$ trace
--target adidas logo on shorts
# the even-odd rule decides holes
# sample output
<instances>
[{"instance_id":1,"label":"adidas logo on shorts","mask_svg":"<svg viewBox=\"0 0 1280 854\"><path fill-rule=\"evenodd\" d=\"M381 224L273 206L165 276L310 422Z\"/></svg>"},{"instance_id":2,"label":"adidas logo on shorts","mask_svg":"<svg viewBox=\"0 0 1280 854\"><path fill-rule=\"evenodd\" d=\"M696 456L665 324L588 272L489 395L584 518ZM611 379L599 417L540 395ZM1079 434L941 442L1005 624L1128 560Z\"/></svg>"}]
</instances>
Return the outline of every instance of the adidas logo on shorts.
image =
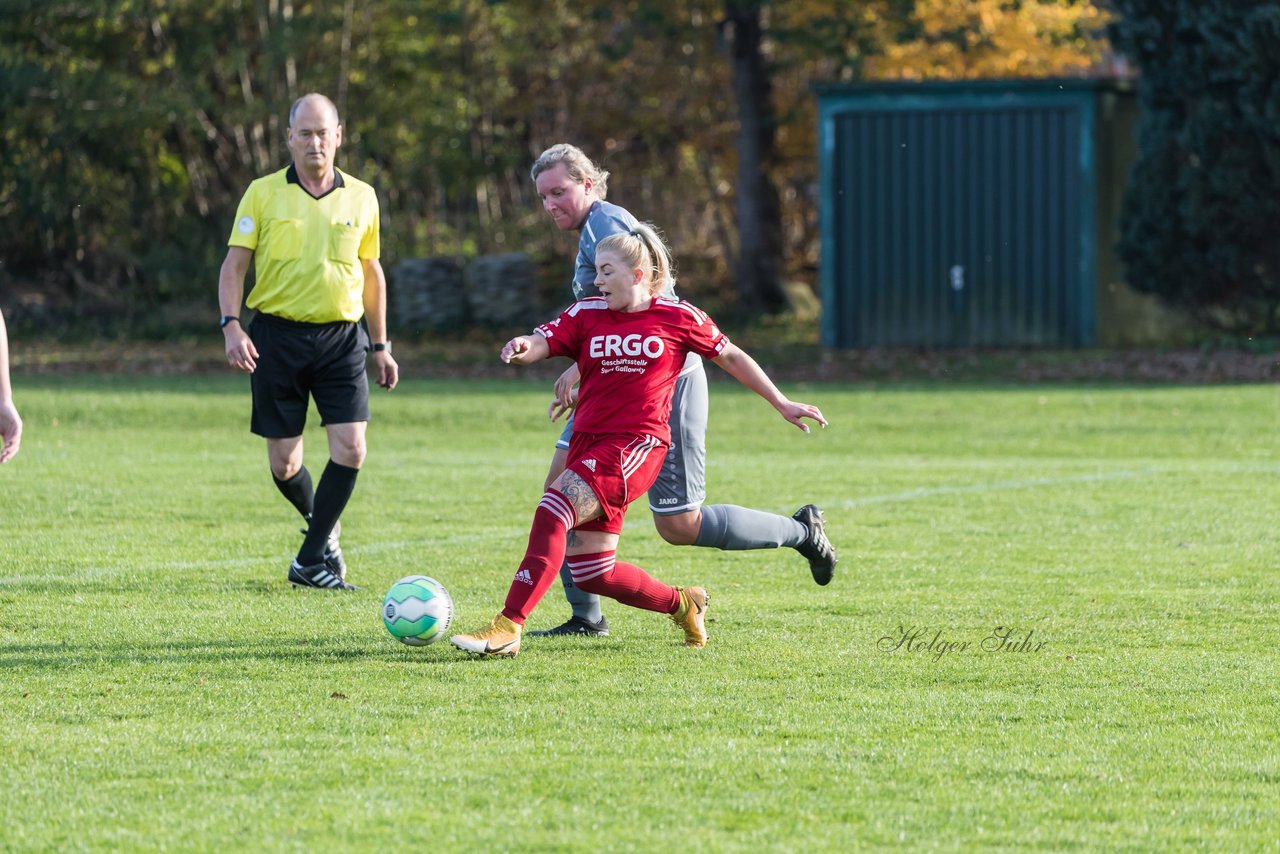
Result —
<instances>
[{"instance_id":1,"label":"adidas logo on shorts","mask_svg":"<svg viewBox=\"0 0 1280 854\"><path fill-rule=\"evenodd\" d=\"M596 469L597 462L593 459L587 459L583 461L583 465L591 471L594 472Z\"/></svg>"},{"instance_id":2,"label":"adidas logo on shorts","mask_svg":"<svg viewBox=\"0 0 1280 854\"><path fill-rule=\"evenodd\" d=\"M531 575L527 569L520 569L515 576L515 580L528 584L531 586L533 585Z\"/></svg>"}]
</instances>

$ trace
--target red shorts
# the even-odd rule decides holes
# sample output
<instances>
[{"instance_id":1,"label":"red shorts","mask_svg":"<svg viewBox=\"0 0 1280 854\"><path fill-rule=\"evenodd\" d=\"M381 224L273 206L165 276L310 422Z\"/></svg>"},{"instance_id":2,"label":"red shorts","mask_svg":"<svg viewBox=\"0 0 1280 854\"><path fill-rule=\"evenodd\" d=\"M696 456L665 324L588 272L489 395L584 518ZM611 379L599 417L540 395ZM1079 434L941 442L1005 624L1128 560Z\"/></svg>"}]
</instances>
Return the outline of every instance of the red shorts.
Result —
<instances>
[{"instance_id":1,"label":"red shorts","mask_svg":"<svg viewBox=\"0 0 1280 854\"><path fill-rule=\"evenodd\" d=\"M577 530L620 533L627 507L632 501L646 493L656 480L667 452L668 443L653 436L630 434L594 434L575 431L570 440L566 469L574 471L588 484L601 504L603 516L575 526Z\"/></svg>"}]
</instances>

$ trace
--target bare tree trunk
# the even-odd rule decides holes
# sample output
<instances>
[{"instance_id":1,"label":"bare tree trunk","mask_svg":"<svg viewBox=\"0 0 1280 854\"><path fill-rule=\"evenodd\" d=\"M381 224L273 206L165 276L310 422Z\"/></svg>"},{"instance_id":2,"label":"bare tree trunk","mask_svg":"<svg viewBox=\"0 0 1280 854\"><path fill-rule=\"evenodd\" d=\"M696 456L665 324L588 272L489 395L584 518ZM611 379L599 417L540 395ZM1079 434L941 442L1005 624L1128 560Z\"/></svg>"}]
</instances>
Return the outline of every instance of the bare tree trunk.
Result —
<instances>
[{"instance_id":1,"label":"bare tree trunk","mask_svg":"<svg viewBox=\"0 0 1280 854\"><path fill-rule=\"evenodd\" d=\"M461 48L460 60L466 82L464 94L466 100L468 117L468 140L473 163L485 164L491 131L483 104L483 99L478 93L478 81L486 70L482 66L489 37L481 17L470 9L465 18L465 31L468 35ZM486 173L475 175L473 191L480 234L477 245L482 252L492 252L495 220L490 180Z\"/></svg>"},{"instance_id":2,"label":"bare tree trunk","mask_svg":"<svg viewBox=\"0 0 1280 854\"><path fill-rule=\"evenodd\" d=\"M719 242L725 248L727 253L737 255L735 245L726 205L717 200L716 195L717 180L709 159L699 159L699 168L703 178L708 200L707 207L712 226Z\"/></svg>"},{"instance_id":3,"label":"bare tree trunk","mask_svg":"<svg viewBox=\"0 0 1280 854\"><path fill-rule=\"evenodd\" d=\"M354 0L346 0L344 5L343 24L341 32L339 74L336 104L340 117L345 120L346 113L351 54L354 7Z\"/></svg>"},{"instance_id":4,"label":"bare tree trunk","mask_svg":"<svg viewBox=\"0 0 1280 854\"><path fill-rule=\"evenodd\" d=\"M734 272L741 310L747 314L774 313L785 309L787 301L780 279L781 233L781 213L778 193L767 172L776 154L776 118L771 100L772 88L762 46L761 0L725 0L725 22L730 50L734 96L739 116L737 198L739 250Z\"/></svg>"},{"instance_id":5,"label":"bare tree trunk","mask_svg":"<svg viewBox=\"0 0 1280 854\"><path fill-rule=\"evenodd\" d=\"M267 133L263 118L259 109L258 118L254 118L249 125L245 144L250 148L255 171L260 174L270 170L272 160L266 139ZM265 47L270 44L272 25L272 18L276 11L274 1L268 8L259 12L258 23L260 44ZM253 107L257 98L253 86L254 75L248 65L241 64L241 87L246 106ZM264 99L269 103L275 87L272 78L261 81Z\"/></svg>"},{"instance_id":6,"label":"bare tree trunk","mask_svg":"<svg viewBox=\"0 0 1280 854\"><path fill-rule=\"evenodd\" d=\"M287 51L285 62L285 67L287 91L287 100L291 103L300 95L297 91L298 82L297 77L297 66L292 35L292 23L294 11L292 0L285 0L282 12L282 16L285 23Z\"/></svg>"}]
</instances>

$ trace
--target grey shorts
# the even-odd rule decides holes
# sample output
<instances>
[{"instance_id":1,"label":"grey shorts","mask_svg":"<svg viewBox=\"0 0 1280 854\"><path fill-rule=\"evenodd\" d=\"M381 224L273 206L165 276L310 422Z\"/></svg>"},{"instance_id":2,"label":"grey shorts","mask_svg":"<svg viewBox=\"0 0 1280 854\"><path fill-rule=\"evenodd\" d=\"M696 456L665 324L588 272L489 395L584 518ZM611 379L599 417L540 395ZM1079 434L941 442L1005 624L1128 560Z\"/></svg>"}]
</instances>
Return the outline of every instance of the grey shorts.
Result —
<instances>
[{"instance_id":1,"label":"grey shorts","mask_svg":"<svg viewBox=\"0 0 1280 854\"><path fill-rule=\"evenodd\" d=\"M696 369L690 370L677 380L669 423L671 431L671 444L656 481L648 492L650 510L659 515L674 515L700 507L706 499L705 463L706 459L706 433L708 421L708 392L706 372L700 363ZM573 420L571 416L555 446L567 451L573 431Z\"/></svg>"}]
</instances>

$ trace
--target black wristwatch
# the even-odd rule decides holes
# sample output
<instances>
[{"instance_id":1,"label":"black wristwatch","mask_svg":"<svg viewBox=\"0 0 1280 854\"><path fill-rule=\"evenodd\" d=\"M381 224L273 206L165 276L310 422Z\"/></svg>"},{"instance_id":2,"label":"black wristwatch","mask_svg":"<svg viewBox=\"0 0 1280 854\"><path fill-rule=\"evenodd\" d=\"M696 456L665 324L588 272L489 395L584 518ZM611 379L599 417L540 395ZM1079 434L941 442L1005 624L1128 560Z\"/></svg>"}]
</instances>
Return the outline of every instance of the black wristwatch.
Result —
<instances>
[{"instance_id":1,"label":"black wristwatch","mask_svg":"<svg viewBox=\"0 0 1280 854\"><path fill-rule=\"evenodd\" d=\"M392 345L390 340L382 343L372 343L369 348L371 352L386 352L390 354L392 350Z\"/></svg>"},{"instance_id":2,"label":"black wristwatch","mask_svg":"<svg viewBox=\"0 0 1280 854\"><path fill-rule=\"evenodd\" d=\"M238 316L230 315L225 315L221 317L220 324L220 328L224 328L233 321L238 323L240 319Z\"/></svg>"}]
</instances>

